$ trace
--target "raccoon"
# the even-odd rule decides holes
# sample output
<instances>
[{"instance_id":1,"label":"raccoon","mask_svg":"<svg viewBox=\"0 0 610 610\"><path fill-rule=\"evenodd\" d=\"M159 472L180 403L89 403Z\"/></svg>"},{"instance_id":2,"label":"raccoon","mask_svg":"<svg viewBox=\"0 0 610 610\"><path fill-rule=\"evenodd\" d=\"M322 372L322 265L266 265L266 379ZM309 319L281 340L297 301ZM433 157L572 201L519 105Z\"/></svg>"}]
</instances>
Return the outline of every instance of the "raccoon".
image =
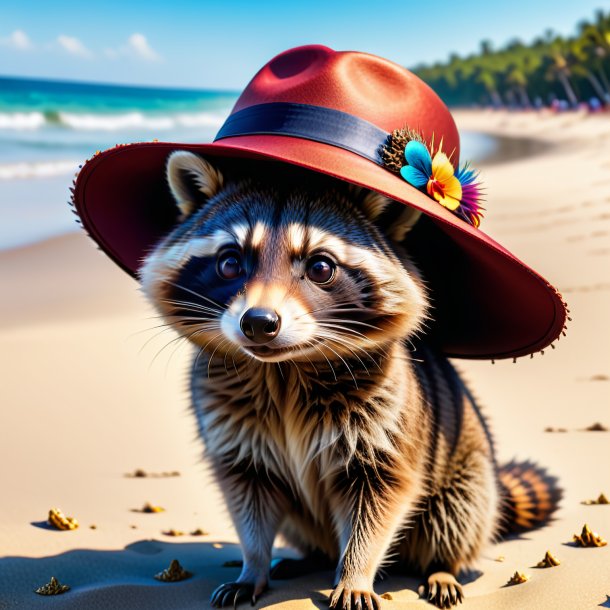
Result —
<instances>
[{"instance_id":1,"label":"raccoon","mask_svg":"<svg viewBox=\"0 0 610 610\"><path fill-rule=\"evenodd\" d=\"M170 326L196 346L191 373L192 403L208 460L223 493L241 543L244 564L237 581L220 585L211 596L212 606L223 607L249 597L253 602L268 588L272 546L278 534L303 554L303 560L283 560L273 570L273 577L285 577L328 564L337 567L329 607L370 610L382 607L373 583L380 566L391 561L422 573L430 602L440 607L452 607L464 598L457 575L473 563L485 545L503 533L544 524L555 508L559 495L553 478L531 463L498 467L488 425L457 371L426 336L433 324L427 285L402 245L420 214L371 191L285 165L243 161L222 167L186 151L175 151L167 161L167 179L181 217L176 227L146 257L138 273L145 293Z\"/></svg>"}]
</instances>

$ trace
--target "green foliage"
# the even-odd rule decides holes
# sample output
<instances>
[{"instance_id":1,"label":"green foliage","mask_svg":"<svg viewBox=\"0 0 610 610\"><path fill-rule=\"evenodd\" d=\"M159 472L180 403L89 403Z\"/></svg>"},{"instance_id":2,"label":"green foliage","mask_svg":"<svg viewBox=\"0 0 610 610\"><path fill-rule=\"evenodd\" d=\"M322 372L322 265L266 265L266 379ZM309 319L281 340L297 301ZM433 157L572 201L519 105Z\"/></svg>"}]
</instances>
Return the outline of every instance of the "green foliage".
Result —
<instances>
[{"instance_id":1,"label":"green foliage","mask_svg":"<svg viewBox=\"0 0 610 610\"><path fill-rule=\"evenodd\" d=\"M549 30L528 45L515 38L502 48L495 50L489 40L481 41L479 53L464 57L452 54L446 62L417 66L412 70L431 86L448 105L457 106L488 105L528 107L541 104L547 105L558 99L566 100L572 107L595 96L603 103L610 105L610 12L598 10L591 21L584 20L578 24L577 33L571 37L563 37Z\"/></svg>"}]
</instances>

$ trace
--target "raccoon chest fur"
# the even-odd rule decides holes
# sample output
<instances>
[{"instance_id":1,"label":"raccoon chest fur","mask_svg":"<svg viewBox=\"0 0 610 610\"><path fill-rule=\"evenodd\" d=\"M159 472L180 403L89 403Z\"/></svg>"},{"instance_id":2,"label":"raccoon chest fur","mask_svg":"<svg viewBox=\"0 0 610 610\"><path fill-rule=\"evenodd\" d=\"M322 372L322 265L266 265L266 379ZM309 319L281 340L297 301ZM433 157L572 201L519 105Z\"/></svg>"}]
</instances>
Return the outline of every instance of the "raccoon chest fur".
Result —
<instances>
[{"instance_id":1,"label":"raccoon chest fur","mask_svg":"<svg viewBox=\"0 0 610 610\"><path fill-rule=\"evenodd\" d=\"M296 504L302 504L313 515L327 514L330 509L324 502L324 487L337 476L349 476L350 466L366 464L374 469L376 462L390 461L415 480L421 478L420 467L427 455L426 439L431 425L422 401L417 380L407 363L402 344L388 346L392 357L384 358L378 353L365 362L354 359L325 366L303 362L289 365L239 362L234 369L212 363L207 376L208 363L202 357L193 371L192 386L194 404L207 453L236 464L250 462L256 469L270 473L289 489Z\"/></svg>"}]
</instances>

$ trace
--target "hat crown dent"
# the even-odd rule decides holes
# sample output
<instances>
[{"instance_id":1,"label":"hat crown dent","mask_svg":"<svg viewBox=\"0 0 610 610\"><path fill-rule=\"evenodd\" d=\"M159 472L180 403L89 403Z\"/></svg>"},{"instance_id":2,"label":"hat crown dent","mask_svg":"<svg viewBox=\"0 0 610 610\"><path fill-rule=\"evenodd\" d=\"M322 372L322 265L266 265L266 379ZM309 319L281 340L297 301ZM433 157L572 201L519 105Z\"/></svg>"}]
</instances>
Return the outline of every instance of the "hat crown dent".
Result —
<instances>
[{"instance_id":1,"label":"hat crown dent","mask_svg":"<svg viewBox=\"0 0 610 610\"><path fill-rule=\"evenodd\" d=\"M266 103L285 102L315 105L333 109L353 115L370 122L389 133L405 126L420 132L426 142L437 145L442 141L444 150L449 156L454 167L458 166L460 145L458 131L452 116L445 104L433 90L417 76L402 66L383 58L370 54L351 51L338 52L321 45L307 45L288 50L276 56L259 70L243 91L232 110L231 115L248 107Z\"/></svg>"}]
</instances>

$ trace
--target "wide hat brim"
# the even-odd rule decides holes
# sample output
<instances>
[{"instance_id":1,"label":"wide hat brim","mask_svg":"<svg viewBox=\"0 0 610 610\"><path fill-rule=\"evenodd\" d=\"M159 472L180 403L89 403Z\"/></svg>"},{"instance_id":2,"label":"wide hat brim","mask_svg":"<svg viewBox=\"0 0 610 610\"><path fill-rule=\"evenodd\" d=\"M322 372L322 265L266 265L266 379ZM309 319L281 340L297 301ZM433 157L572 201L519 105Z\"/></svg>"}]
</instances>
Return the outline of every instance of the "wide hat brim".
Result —
<instances>
[{"instance_id":1,"label":"wide hat brim","mask_svg":"<svg viewBox=\"0 0 610 610\"><path fill-rule=\"evenodd\" d=\"M241 158L272 160L294 165L371 189L419 210L424 214L407 238L407 248L421 269L432 294L433 311L432 338L448 356L475 359L514 358L541 351L560 336L565 327L566 307L560 295L547 281L482 231L469 225L397 175L349 151L318 142L278 135L252 135L226 138L211 144L188 144L157 142L124 145L99 153L83 166L74 186L73 202L84 227L105 253L134 278L143 258L177 222L177 210L166 182L165 167L168 156L174 150L189 150L213 162Z\"/></svg>"}]
</instances>

